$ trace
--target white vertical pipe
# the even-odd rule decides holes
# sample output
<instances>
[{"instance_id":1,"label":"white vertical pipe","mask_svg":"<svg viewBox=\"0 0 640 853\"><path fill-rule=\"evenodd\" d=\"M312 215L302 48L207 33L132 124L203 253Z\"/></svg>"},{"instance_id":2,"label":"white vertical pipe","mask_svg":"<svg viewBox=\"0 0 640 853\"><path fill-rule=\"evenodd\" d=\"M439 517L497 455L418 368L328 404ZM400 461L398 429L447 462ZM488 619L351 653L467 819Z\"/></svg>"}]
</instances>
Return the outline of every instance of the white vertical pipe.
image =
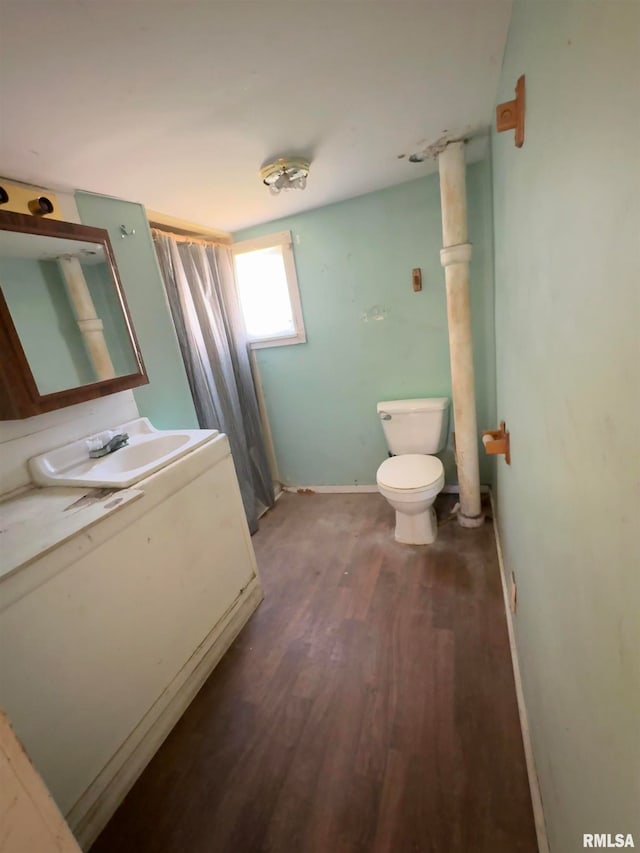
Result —
<instances>
[{"instance_id":1,"label":"white vertical pipe","mask_svg":"<svg viewBox=\"0 0 640 853\"><path fill-rule=\"evenodd\" d=\"M88 353L97 377L99 381L114 378L116 375L105 340L103 330L103 323L97 316L94 304L79 261L77 257L60 257L58 261L75 314L78 326L83 336Z\"/></svg>"},{"instance_id":2,"label":"white vertical pipe","mask_svg":"<svg viewBox=\"0 0 640 853\"><path fill-rule=\"evenodd\" d=\"M456 453L460 493L460 508L458 520L462 527L478 527L484 522L481 506L477 430L469 284L469 266L472 248L468 240L464 142L448 143L438 158L439 167L443 236L443 248L441 252L441 262L445 270L449 338Z\"/></svg>"}]
</instances>

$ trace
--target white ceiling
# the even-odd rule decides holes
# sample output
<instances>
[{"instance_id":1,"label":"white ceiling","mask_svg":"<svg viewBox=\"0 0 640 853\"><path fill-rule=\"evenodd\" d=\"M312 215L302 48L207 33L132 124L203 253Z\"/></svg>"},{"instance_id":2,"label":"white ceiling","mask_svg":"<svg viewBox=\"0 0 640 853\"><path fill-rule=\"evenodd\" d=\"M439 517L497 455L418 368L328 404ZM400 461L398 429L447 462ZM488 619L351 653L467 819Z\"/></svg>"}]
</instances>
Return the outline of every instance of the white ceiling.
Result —
<instances>
[{"instance_id":1,"label":"white ceiling","mask_svg":"<svg viewBox=\"0 0 640 853\"><path fill-rule=\"evenodd\" d=\"M486 129L491 122L512 0L440 0L436 2L297 0L287 2L195 0L1 0L0 11L0 175L57 189L83 189L142 202L151 209L218 228L233 230L423 176L436 168L433 161L411 164L407 156L446 135ZM307 189L273 196L260 183L259 168L265 160L286 154L308 156L312 162ZM483 157L487 139L469 145L469 160Z\"/></svg>"}]
</instances>

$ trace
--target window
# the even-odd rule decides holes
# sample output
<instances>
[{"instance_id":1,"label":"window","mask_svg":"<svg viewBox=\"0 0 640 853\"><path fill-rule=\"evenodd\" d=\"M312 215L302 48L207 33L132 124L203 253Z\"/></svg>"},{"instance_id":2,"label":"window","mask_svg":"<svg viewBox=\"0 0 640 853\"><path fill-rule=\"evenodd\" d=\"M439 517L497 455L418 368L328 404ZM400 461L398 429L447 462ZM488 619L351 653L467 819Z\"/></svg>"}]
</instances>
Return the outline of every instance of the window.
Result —
<instances>
[{"instance_id":1,"label":"window","mask_svg":"<svg viewBox=\"0 0 640 853\"><path fill-rule=\"evenodd\" d=\"M287 231L233 244L238 298L248 337L253 347L258 348L304 343L306 339L301 307L290 232Z\"/></svg>"}]
</instances>

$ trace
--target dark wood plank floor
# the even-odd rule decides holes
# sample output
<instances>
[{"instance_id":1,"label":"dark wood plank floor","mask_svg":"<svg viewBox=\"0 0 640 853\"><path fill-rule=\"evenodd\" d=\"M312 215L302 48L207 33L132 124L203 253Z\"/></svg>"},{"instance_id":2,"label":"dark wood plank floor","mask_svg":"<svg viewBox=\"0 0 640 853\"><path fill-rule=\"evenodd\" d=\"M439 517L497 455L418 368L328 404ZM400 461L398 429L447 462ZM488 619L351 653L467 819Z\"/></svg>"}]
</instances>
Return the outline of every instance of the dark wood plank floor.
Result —
<instances>
[{"instance_id":1,"label":"dark wood plank floor","mask_svg":"<svg viewBox=\"0 0 640 853\"><path fill-rule=\"evenodd\" d=\"M537 849L518 716L492 526L463 531L455 522L444 523L434 546L404 546L393 542L393 512L379 495L286 495L261 522L261 529L253 539L267 597L92 848L92 853L361 853L531 853ZM440 515L450 510L450 497L440 496Z\"/></svg>"}]
</instances>

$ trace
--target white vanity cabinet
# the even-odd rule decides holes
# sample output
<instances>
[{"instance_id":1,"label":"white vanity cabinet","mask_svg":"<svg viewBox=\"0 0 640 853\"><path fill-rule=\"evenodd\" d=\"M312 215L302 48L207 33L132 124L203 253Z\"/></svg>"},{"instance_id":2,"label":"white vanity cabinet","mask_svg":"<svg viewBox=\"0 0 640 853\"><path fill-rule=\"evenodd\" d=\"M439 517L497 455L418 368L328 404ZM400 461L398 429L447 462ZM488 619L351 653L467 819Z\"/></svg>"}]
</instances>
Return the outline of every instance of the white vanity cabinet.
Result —
<instances>
[{"instance_id":1,"label":"white vanity cabinet","mask_svg":"<svg viewBox=\"0 0 640 853\"><path fill-rule=\"evenodd\" d=\"M226 436L221 435L134 486L142 495L0 581L0 703L82 846L93 840L262 598L254 555Z\"/></svg>"}]
</instances>

